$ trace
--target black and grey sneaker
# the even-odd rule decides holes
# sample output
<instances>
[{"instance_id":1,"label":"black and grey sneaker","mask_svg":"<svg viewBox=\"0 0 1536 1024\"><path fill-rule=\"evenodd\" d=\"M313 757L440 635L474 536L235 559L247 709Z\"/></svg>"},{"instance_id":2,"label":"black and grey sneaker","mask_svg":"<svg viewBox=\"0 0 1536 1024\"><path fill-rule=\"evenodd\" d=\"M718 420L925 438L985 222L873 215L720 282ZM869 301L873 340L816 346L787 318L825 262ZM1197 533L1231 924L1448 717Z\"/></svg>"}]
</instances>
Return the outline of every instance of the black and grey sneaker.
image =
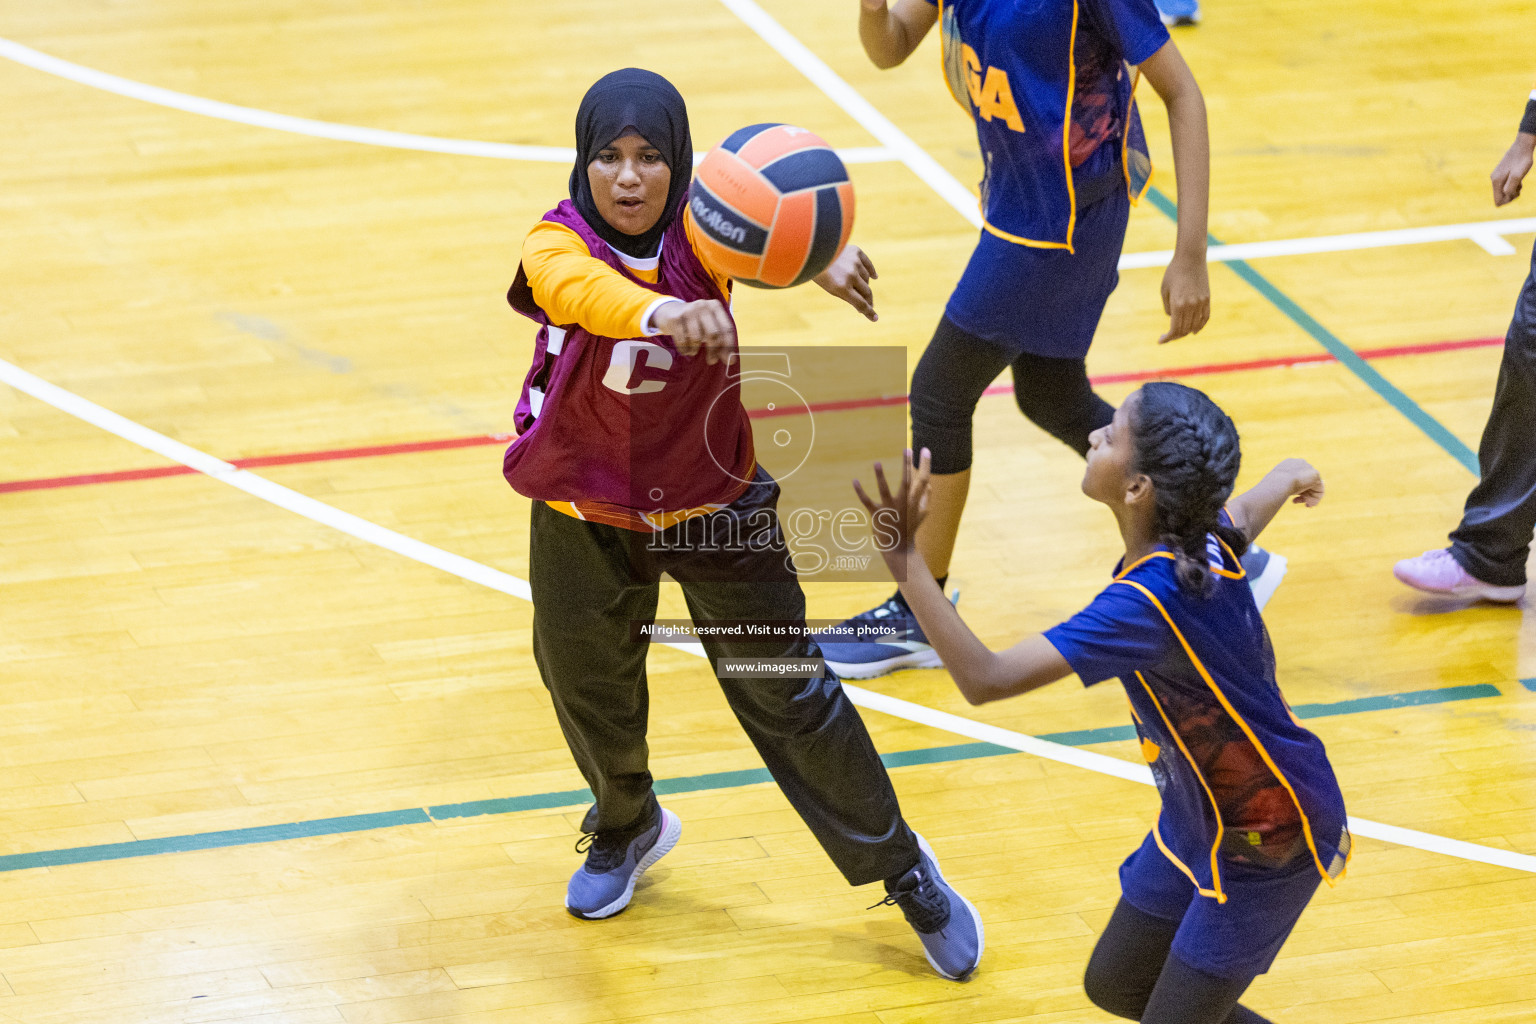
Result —
<instances>
[{"instance_id":1,"label":"black and grey sneaker","mask_svg":"<svg viewBox=\"0 0 1536 1024\"><path fill-rule=\"evenodd\" d=\"M565 906L573 916L588 920L608 918L618 913L629 904L636 883L642 874L675 846L680 836L680 819L673 813L657 806L655 815L643 826L608 832L586 833L577 841L576 850L587 854L586 862L573 874L568 885Z\"/></svg>"},{"instance_id":2,"label":"black and grey sneaker","mask_svg":"<svg viewBox=\"0 0 1536 1024\"><path fill-rule=\"evenodd\" d=\"M920 625L898 593L881 604L814 635L828 667L844 679L870 679L899 669L942 667L942 659L928 642ZM888 639L868 639L882 630L890 634ZM951 597L952 603L958 604L959 592L957 588Z\"/></svg>"},{"instance_id":3,"label":"black and grey sneaker","mask_svg":"<svg viewBox=\"0 0 1536 1024\"><path fill-rule=\"evenodd\" d=\"M984 948L984 931L982 921L976 908L945 881L930 845L919 834L917 838L921 853L920 862L895 882L887 884L887 897L873 906L896 905L917 933L929 963L944 979L966 981L978 964Z\"/></svg>"}]
</instances>

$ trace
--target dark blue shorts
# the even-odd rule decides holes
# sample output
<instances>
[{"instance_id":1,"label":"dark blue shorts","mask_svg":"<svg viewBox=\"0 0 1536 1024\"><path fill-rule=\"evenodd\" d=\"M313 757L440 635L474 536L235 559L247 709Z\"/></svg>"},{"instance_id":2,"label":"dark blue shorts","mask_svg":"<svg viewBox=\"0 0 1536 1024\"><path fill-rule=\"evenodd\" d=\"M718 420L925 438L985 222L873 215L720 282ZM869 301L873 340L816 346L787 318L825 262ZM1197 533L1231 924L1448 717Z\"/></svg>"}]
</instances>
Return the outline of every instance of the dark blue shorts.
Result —
<instances>
[{"instance_id":1,"label":"dark blue shorts","mask_svg":"<svg viewBox=\"0 0 1536 1024\"><path fill-rule=\"evenodd\" d=\"M1310 856L1294 866L1271 870L1223 861L1222 871L1226 903L1196 895L1194 884L1161 852L1150 833L1141 845L1119 868L1123 895L1131 905L1152 916L1179 923L1171 949L1186 965L1219 978L1250 979L1267 971L1322 880Z\"/></svg>"},{"instance_id":2,"label":"dark blue shorts","mask_svg":"<svg viewBox=\"0 0 1536 1024\"><path fill-rule=\"evenodd\" d=\"M998 345L1014 356L1023 353L1056 358L1083 358L1088 351L1106 303L1118 280L1118 260L1122 253L1130 205L1123 188L1079 212L1074 237L1074 252L1025 246L1003 240L984 230L967 266L946 307L945 316L963 331Z\"/></svg>"}]
</instances>

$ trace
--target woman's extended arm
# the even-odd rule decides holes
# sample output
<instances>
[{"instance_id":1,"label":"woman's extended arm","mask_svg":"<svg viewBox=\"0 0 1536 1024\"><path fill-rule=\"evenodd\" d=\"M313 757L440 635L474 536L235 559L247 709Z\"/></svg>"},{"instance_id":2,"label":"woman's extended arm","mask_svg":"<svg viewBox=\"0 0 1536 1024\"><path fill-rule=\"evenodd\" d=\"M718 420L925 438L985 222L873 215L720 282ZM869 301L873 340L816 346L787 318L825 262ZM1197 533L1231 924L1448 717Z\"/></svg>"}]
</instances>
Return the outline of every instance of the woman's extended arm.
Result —
<instances>
[{"instance_id":1,"label":"woman's extended arm","mask_svg":"<svg viewBox=\"0 0 1536 1024\"><path fill-rule=\"evenodd\" d=\"M520 259L536 304L557 324L578 324L594 334L621 338L642 336L642 319L661 296L629 280L590 253L585 242L570 227L541 220L524 241Z\"/></svg>"},{"instance_id":2,"label":"woman's extended arm","mask_svg":"<svg viewBox=\"0 0 1536 1024\"><path fill-rule=\"evenodd\" d=\"M703 347L707 362L716 363L735 345L735 332L722 304L714 300L686 302L648 290L629 280L602 261L591 256L584 241L569 228L549 222L539 222L525 240L521 262L535 301L555 324L577 323L591 333L607 337L628 338L647 336L647 325L656 333L670 335L680 354L691 357Z\"/></svg>"},{"instance_id":3,"label":"woman's extended arm","mask_svg":"<svg viewBox=\"0 0 1536 1024\"><path fill-rule=\"evenodd\" d=\"M1234 526L1251 542L1263 531L1288 499L1313 508L1323 499L1324 486L1318 471L1303 459L1287 459L1276 466L1255 486L1228 502L1227 509Z\"/></svg>"},{"instance_id":4,"label":"woman's extended arm","mask_svg":"<svg viewBox=\"0 0 1536 1024\"><path fill-rule=\"evenodd\" d=\"M879 68L888 69L899 65L915 50L937 19L937 8L926 0L898 0L889 9L885 0L861 0L859 28L860 39L869 58Z\"/></svg>"},{"instance_id":5,"label":"woman's extended arm","mask_svg":"<svg viewBox=\"0 0 1536 1024\"><path fill-rule=\"evenodd\" d=\"M1170 330L1158 339L1160 344L1201 330L1210 318L1210 294L1206 260L1209 198L1209 139L1205 105L1198 85L1176 46L1169 40L1140 65L1140 70L1167 106L1177 182L1178 221L1175 253L1161 284L1165 312L1170 315Z\"/></svg>"},{"instance_id":6,"label":"woman's extended arm","mask_svg":"<svg viewBox=\"0 0 1536 1024\"><path fill-rule=\"evenodd\" d=\"M896 496L892 495L880 464L874 467L881 501L877 504L865 493L858 481L853 482L856 492L880 528L876 534L896 542L880 550L929 643L939 653L962 695L974 705L1024 693L1071 674L1071 667L1044 636L1036 634L1003 651L994 653L976 636L945 597L912 539L925 513L930 469L930 453L924 448L916 475L911 474L911 450L905 452L901 483Z\"/></svg>"}]
</instances>

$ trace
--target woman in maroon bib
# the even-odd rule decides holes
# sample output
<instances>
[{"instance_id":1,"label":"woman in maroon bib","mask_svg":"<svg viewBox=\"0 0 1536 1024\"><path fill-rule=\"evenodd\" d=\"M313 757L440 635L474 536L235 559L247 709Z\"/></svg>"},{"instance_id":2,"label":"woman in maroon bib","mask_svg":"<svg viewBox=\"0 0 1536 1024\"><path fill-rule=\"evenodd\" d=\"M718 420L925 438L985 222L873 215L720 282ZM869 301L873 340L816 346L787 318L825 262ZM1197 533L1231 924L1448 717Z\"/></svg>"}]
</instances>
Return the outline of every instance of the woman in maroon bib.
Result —
<instances>
[{"instance_id":1,"label":"woman in maroon bib","mask_svg":"<svg viewBox=\"0 0 1536 1024\"><path fill-rule=\"evenodd\" d=\"M569 195L530 232L508 301L539 325L534 357L516 412L517 439L507 449L503 474L517 492L532 499L531 560L535 658L572 754L596 798L583 823L586 862L570 879L565 906L577 918L606 918L627 907L639 876L677 843L679 818L658 805L648 764L645 625L654 620L663 572L681 584L693 620L721 623L773 620L803 623L806 605L776 518L778 486L754 461L751 428L730 373L735 342L730 279L700 260L686 203L693 154L683 100L669 82L649 72L629 69L605 76L588 91L577 114L577 155ZM881 881L917 932L929 962L947 979L968 977L983 952L982 924L974 907L945 882L928 845L907 826L879 755L835 674L821 670L812 675L719 679L726 698L782 791L851 885ZM702 641L709 659L820 659L819 649L802 632L798 639L769 641L710 636ZM872 317L868 260L849 245L817 282Z\"/></svg>"}]
</instances>

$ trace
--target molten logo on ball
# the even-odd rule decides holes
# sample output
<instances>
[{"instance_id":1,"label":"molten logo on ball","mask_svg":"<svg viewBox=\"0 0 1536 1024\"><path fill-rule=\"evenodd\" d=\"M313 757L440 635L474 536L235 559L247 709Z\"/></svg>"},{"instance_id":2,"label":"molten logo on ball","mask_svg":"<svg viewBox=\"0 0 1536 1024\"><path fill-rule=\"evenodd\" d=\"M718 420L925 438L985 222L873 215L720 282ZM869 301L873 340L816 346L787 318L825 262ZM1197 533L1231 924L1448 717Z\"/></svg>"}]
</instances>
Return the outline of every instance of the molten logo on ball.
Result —
<instances>
[{"instance_id":1,"label":"molten logo on ball","mask_svg":"<svg viewBox=\"0 0 1536 1024\"><path fill-rule=\"evenodd\" d=\"M854 194L847 172L836 152L811 131L786 125L762 124L738 130L706 155L691 186L689 213L699 229L697 245L705 261L746 285L771 288L791 287L809 280L824 270L847 243L853 226Z\"/></svg>"}]
</instances>

